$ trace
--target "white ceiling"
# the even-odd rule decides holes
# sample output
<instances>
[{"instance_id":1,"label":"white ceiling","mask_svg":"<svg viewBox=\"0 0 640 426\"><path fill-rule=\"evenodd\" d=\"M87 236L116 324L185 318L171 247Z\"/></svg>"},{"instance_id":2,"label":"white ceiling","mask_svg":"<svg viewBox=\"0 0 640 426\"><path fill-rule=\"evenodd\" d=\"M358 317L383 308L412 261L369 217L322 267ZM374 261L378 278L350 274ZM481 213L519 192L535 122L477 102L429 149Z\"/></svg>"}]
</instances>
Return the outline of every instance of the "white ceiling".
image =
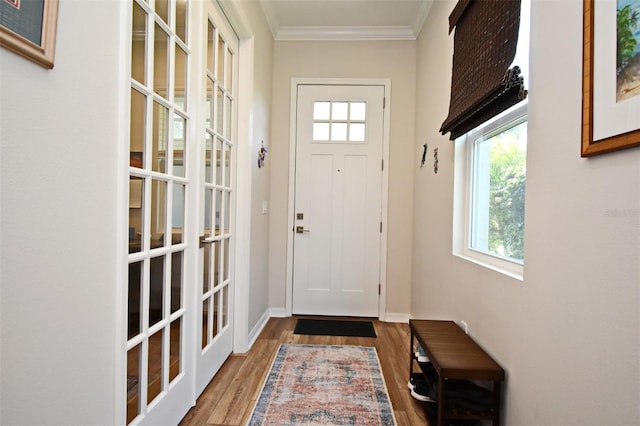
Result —
<instances>
[{"instance_id":1,"label":"white ceiling","mask_svg":"<svg viewBox=\"0 0 640 426\"><path fill-rule=\"evenodd\" d=\"M434 0L260 0L273 34L276 40L415 40L419 34L427 14Z\"/></svg>"}]
</instances>

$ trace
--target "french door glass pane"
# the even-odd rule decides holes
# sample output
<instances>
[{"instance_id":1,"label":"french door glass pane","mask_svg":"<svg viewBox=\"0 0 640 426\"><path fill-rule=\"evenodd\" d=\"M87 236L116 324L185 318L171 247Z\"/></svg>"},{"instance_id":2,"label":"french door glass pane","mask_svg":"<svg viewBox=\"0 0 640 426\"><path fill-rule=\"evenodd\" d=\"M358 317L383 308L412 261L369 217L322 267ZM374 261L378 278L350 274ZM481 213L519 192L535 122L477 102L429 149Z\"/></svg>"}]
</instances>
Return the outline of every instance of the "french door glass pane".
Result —
<instances>
[{"instance_id":1,"label":"french door glass pane","mask_svg":"<svg viewBox=\"0 0 640 426\"><path fill-rule=\"evenodd\" d=\"M187 42L187 31L186 33L187 25L187 1L176 1L176 23L175 28L176 34L183 42Z\"/></svg>"},{"instance_id":2,"label":"french door glass pane","mask_svg":"<svg viewBox=\"0 0 640 426\"><path fill-rule=\"evenodd\" d=\"M130 155L130 166L140 168L144 168L144 151L146 112L146 98L144 94L135 89L131 89L131 101L130 112L131 116L130 123L130 141L129 145Z\"/></svg>"},{"instance_id":3,"label":"french door glass pane","mask_svg":"<svg viewBox=\"0 0 640 426\"><path fill-rule=\"evenodd\" d=\"M151 248L155 248L167 245L168 238L165 237L167 206L166 196L167 182L154 179L152 181L151 208Z\"/></svg>"},{"instance_id":4,"label":"french door glass pane","mask_svg":"<svg viewBox=\"0 0 640 426\"><path fill-rule=\"evenodd\" d=\"M205 244L203 250L203 268L202 291L202 295L206 294L210 289L210 281L211 283L210 275L212 271L211 244Z\"/></svg>"},{"instance_id":5,"label":"french door glass pane","mask_svg":"<svg viewBox=\"0 0 640 426\"><path fill-rule=\"evenodd\" d=\"M128 225L129 247L129 253L141 252L142 248L143 214L142 214L144 203L144 181L142 178L134 177L129 177L129 221Z\"/></svg>"},{"instance_id":6,"label":"french door glass pane","mask_svg":"<svg viewBox=\"0 0 640 426\"><path fill-rule=\"evenodd\" d=\"M182 324L182 317L179 317L172 322L169 331L170 335L169 342L170 345L169 352L170 361L169 359L169 381L170 383L178 376L181 371L181 364L180 360L181 346Z\"/></svg>"},{"instance_id":7,"label":"french door glass pane","mask_svg":"<svg viewBox=\"0 0 640 426\"><path fill-rule=\"evenodd\" d=\"M173 175L177 177L185 177L186 163L186 148L185 144L186 132L186 126L187 122L185 118L177 114L174 114L173 125Z\"/></svg>"},{"instance_id":8,"label":"french door glass pane","mask_svg":"<svg viewBox=\"0 0 640 426\"><path fill-rule=\"evenodd\" d=\"M162 359L164 336L164 329L161 329L149 338L149 344L148 375L147 398L147 404L151 403L162 390Z\"/></svg>"},{"instance_id":9,"label":"french door glass pane","mask_svg":"<svg viewBox=\"0 0 640 426\"><path fill-rule=\"evenodd\" d=\"M232 74L233 68L232 70L233 63L232 58L233 54L229 49L226 50L225 65L226 63L225 81L225 87L229 90L232 86L233 72Z\"/></svg>"},{"instance_id":10,"label":"french door glass pane","mask_svg":"<svg viewBox=\"0 0 640 426\"><path fill-rule=\"evenodd\" d=\"M168 98L168 75L169 77L168 67L169 53L168 55L169 41L169 36L156 22L155 27L155 33L154 38L155 42L154 59L154 92L163 97Z\"/></svg>"},{"instance_id":11,"label":"french door glass pane","mask_svg":"<svg viewBox=\"0 0 640 426\"><path fill-rule=\"evenodd\" d=\"M141 303L142 299L141 295L142 287L142 262L129 263L128 282L128 319L127 323L128 333L128 339L133 338L141 332L141 318L140 314L141 310Z\"/></svg>"},{"instance_id":12,"label":"french door glass pane","mask_svg":"<svg viewBox=\"0 0 640 426\"><path fill-rule=\"evenodd\" d=\"M217 51L216 49L217 70L216 77L219 82L224 82L224 60L225 44L223 39L220 36L218 39Z\"/></svg>"},{"instance_id":13,"label":"french door glass pane","mask_svg":"<svg viewBox=\"0 0 640 426\"><path fill-rule=\"evenodd\" d=\"M221 139L217 139L216 150L216 177L215 181L216 185L222 185L222 161L223 163L222 156L222 148L224 144L224 143Z\"/></svg>"},{"instance_id":14,"label":"french door glass pane","mask_svg":"<svg viewBox=\"0 0 640 426\"><path fill-rule=\"evenodd\" d=\"M182 308L183 271L183 251L172 253L171 276L171 295L170 293L171 301L171 314L173 314L177 311Z\"/></svg>"},{"instance_id":15,"label":"french door glass pane","mask_svg":"<svg viewBox=\"0 0 640 426\"><path fill-rule=\"evenodd\" d=\"M207 237L211 237L215 235L214 223L212 220L212 214L213 208L212 210L213 189L205 189L205 210L204 214L205 226L204 235Z\"/></svg>"},{"instance_id":16,"label":"french door glass pane","mask_svg":"<svg viewBox=\"0 0 640 426\"><path fill-rule=\"evenodd\" d=\"M184 223L185 201L185 185L180 183L173 183L173 198L172 221L172 231L171 244L179 244L183 242Z\"/></svg>"},{"instance_id":17,"label":"french door glass pane","mask_svg":"<svg viewBox=\"0 0 640 426\"><path fill-rule=\"evenodd\" d=\"M224 174L225 178L223 183L225 187L230 188L231 186L231 176L232 152L231 148L228 144L224 143L223 145L224 153L223 151L224 165Z\"/></svg>"},{"instance_id":18,"label":"french door glass pane","mask_svg":"<svg viewBox=\"0 0 640 426\"><path fill-rule=\"evenodd\" d=\"M176 106L184 111L186 104L187 70L187 54L181 47L176 44L175 47L175 55L174 98Z\"/></svg>"},{"instance_id":19,"label":"french door glass pane","mask_svg":"<svg viewBox=\"0 0 640 426\"><path fill-rule=\"evenodd\" d=\"M208 133L205 134L205 183L213 183L212 176L212 171L215 166L215 154L213 146L213 140L212 136Z\"/></svg>"},{"instance_id":20,"label":"french door glass pane","mask_svg":"<svg viewBox=\"0 0 640 426\"><path fill-rule=\"evenodd\" d=\"M205 113L206 128L211 128L214 116L213 110L214 106L214 102L213 98L214 92L214 85L213 81L207 78L207 84L206 103L207 107Z\"/></svg>"},{"instance_id":21,"label":"french door glass pane","mask_svg":"<svg viewBox=\"0 0 640 426\"><path fill-rule=\"evenodd\" d=\"M153 135L152 170L162 173L166 173L166 156L168 141L169 110L164 106L154 101L153 106Z\"/></svg>"},{"instance_id":22,"label":"french door glass pane","mask_svg":"<svg viewBox=\"0 0 640 426\"><path fill-rule=\"evenodd\" d=\"M165 256L150 258L150 283L149 306L149 314L148 319L149 323L149 327L151 327L161 320L163 319L163 310L165 266Z\"/></svg>"},{"instance_id":23,"label":"french door glass pane","mask_svg":"<svg viewBox=\"0 0 640 426\"><path fill-rule=\"evenodd\" d=\"M140 412L140 376L141 364L140 364L142 345L138 344L127 352L127 404L126 413L127 423L130 423Z\"/></svg>"},{"instance_id":24,"label":"french door glass pane","mask_svg":"<svg viewBox=\"0 0 640 426\"><path fill-rule=\"evenodd\" d=\"M141 7L134 1L133 6L132 33L132 44L131 67L131 77L145 86L146 83L146 53L147 15Z\"/></svg>"},{"instance_id":25,"label":"french door glass pane","mask_svg":"<svg viewBox=\"0 0 640 426\"><path fill-rule=\"evenodd\" d=\"M209 331L208 333L209 327L209 318L211 297L204 299L202 306L202 339L201 346L203 350L208 344Z\"/></svg>"},{"instance_id":26,"label":"french door glass pane","mask_svg":"<svg viewBox=\"0 0 640 426\"><path fill-rule=\"evenodd\" d=\"M169 7L168 0L155 0L155 11L158 15L165 23L169 23L168 16Z\"/></svg>"}]
</instances>

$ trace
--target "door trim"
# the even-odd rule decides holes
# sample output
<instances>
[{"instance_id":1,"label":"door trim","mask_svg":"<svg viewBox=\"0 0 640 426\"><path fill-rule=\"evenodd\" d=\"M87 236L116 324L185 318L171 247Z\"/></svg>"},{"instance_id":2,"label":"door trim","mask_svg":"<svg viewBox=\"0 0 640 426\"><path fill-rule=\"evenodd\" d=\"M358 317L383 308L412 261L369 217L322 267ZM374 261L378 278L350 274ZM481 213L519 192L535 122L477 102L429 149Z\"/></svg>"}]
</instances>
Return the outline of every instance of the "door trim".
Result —
<instances>
[{"instance_id":1,"label":"door trim","mask_svg":"<svg viewBox=\"0 0 640 426\"><path fill-rule=\"evenodd\" d=\"M289 177L287 211L287 244L286 277L285 316L292 316L293 288L293 239L295 195L296 147L297 99L298 85L328 85L383 86L385 100L390 100L391 80L387 79L311 78L292 78L290 92L290 128L289 157ZM378 319L386 321L386 283L388 204L388 184L390 128L390 109L386 101L383 113L383 157L384 167L382 175L381 214L383 224L381 233L380 256L380 293L378 309L379 314Z\"/></svg>"}]
</instances>

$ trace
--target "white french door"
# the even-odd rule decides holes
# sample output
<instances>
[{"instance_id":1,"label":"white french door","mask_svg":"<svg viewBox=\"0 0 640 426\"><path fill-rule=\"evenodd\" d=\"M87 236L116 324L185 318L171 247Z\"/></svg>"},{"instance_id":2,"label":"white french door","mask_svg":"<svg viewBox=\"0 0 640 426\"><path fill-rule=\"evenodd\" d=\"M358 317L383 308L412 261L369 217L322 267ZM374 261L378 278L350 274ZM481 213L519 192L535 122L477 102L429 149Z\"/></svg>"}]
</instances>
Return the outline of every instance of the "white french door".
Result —
<instances>
[{"instance_id":1,"label":"white french door","mask_svg":"<svg viewBox=\"0 0 640 426\"><path fill-rule=\"evenodd\" d=\"M128 233L128 279L126 283L126 400L123 419L128 424L176 424L189 408L193 399L194 378L191 360L194 349L188 344L193 341L192 313L188 302L190 283L196 277L188 271L189 259L195 252L192 239L188 234L187 212L194 208L188 169L193 166L189 161L191 151L197 143L189 137L188 128L192 125L194 112L185 102L190 82L188 71L192 58L188 22L188 2L183 0L132 0L131 5L131 50L130 91Z\"/></svg>"},{"instance_id":2,"label":"white french door","mask_svg":"<svg viewBox=\"0 0 640 426\"><path fill-rule=\"evenodd\" d=\"M294 234L293 245L293 292L292 313L299 314L335 315L379 317L380 259L382 204L383 112L385 86L317 85L298 85L297 101Z\"/></svg>"},{"instance_id":3,"label":"white french door","mask_svg":"<svg viewBox=\"0 0 640 426\"><path fill-rule=\"evenodd\" d=\"M199 314L198 328L196 394L200 394L230 354L233 347L233 307L235 223L236 132L236 100L238 76L238 39L216 2L206 1L200 24L204 26L203 55L204 65L201 70L202 88L200 99L205 113L199 132L203 145L200 168L202 177L201 197L199 273L200 281L198 302Z\"/></svg>"}]
</instances>

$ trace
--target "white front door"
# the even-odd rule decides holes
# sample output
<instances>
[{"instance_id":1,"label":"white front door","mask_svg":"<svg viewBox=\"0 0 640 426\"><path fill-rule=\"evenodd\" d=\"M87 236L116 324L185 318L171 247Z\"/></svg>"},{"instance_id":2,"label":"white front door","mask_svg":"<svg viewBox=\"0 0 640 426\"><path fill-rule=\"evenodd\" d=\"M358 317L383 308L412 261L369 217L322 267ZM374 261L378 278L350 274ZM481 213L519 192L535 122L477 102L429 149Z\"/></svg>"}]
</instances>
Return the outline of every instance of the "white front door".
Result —
<instances>
[{"instance_id":1,"label":"white front door","mask_svg":"<svg viewBox=\"0 0 640 426\"><path fill-rule=\"evenodd\" d=\"M216 2L206 1L201 23L204 27L204 65L201 70L202 90L200 97L205 112L198 137L204 141L201 160L202 188L201 192L200 249L199 275L200 281L198 303L199 309L196 380L196 395L200 394L231 353L233 346L233 313L234 261L233 257L235 237L234 222L235 213L236 125L236 105L238 58L238 39Z\"/></svg>"},{"instance_id":2,"label":"white front door","mask_svg":"<svg viewBox=\"0 0 640 426\"><path fill-rule=\"evenodd\" d=\"M379 317L379 306L382 182L384 86L320 85L298 85L297 102L293 272L293 294L292 313L299 314Z\"/></svg>"}]
</instances>

